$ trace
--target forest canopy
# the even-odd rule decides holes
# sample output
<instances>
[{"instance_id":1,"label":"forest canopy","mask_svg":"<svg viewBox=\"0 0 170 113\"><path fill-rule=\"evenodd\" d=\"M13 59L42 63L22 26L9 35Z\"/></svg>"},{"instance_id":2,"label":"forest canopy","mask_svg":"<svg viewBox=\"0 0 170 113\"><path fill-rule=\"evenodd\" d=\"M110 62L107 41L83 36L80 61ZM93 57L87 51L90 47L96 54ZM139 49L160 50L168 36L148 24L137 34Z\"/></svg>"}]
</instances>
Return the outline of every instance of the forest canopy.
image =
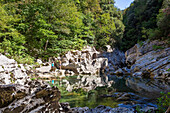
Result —
<instances>
[{"instance_id":1,"label":"forest canopy","mask_svg":"<svg viewBox=\"0 0 170 113\"><path fill-rule=\"evenodd\" d=\"M97 48L102 48L108 44L114 46L119 42L120 42L123 36L124 26L122 21L123 19L122 13L119 9L114 6L114 0L1 0L0 7L0 52L6 54L10 56L21 57L30 56L38 58L41 57L46 58L54 56L60 54L64 53L69 50L80 49L86 45L91 45Z\"/></svg>"},{"instance_id":2,"label":"forest canopy","mask_svg":"<svg viewBox=\"0 0 170 113\"><path fill-rule=\"evenodd\" d=\"M123 22L125 26L125 30L122 42L120 47L122 50L126 50L132 47L134 44L139 43L145 40L153 40L157 39L166 40L168 39L169 41L170 33L170 0L134 0L134 1L128 8L124 10Z\"/></svg>"}]
</instances>

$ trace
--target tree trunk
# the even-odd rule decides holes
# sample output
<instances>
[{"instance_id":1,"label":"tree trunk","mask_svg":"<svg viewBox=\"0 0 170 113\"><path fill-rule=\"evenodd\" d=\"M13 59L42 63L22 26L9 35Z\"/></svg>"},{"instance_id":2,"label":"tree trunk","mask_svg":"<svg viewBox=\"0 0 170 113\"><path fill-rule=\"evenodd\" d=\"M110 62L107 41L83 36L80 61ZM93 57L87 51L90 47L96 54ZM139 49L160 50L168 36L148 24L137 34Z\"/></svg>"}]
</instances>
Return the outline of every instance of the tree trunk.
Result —
<instances>
[{"instance_id":1,"label":"tree trunk","mask_svg":"<svg viewBox=\"0 0 170 113\"><path fill-rule=\"evenodd\" d=\"M46 51L48 43L48 41L47 39L44 50Z\"/></svg>"}]
</instances>

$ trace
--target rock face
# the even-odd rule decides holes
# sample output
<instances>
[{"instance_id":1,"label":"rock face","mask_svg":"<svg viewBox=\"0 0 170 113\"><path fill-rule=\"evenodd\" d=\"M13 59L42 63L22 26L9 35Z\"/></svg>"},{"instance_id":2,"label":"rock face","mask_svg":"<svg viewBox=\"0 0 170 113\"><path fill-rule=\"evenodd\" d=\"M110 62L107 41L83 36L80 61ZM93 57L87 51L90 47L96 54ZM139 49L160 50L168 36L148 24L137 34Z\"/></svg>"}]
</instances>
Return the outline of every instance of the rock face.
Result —
<instances>
[{"instance_id":1,"label":"rock face","mask_svg":"<svg viewBox=\"0 0 170 113\"><path fill-rule=\"evenodd\" d=\"M98 74L100 71L101 70L108 65L108 61L107 58L100 58L97 56L101 53L97 51L96 50L94 47L90 47L88 46L81 51L76 50L74 51L70 51L67 53L61 58L57 58L60 59L61 59L62 64L61 67L63 69L72 71L76 74ZM57 67L59 68L59 63L57 63Z\"/></svg>"},{"instance_id":2,"label":"rock face","mask_svg":"<svg viewBox=\"0 0 170 113\"><path fill-rule=\"evenodd\" d=\"M108 74L115 73L116 70L125 66L125 54L119 50L114 48L111 50L109 46L106 47L108 48L107 52L103 52L100 56L101 57L109 59L108 60L108 65L105 69L106 72L104 72Z\"/></svg>"},{"instance_id":3,"label":"rock face","mask_svg":"<svg viewBox=\"0 0 170 113\"><path fill-rule=\"evenodd\" d=\"M0 85L5 84L20 84L24 85L24 83L28 80L30 80L26 73L26 71L22 64L16 64L18 63L14 60L12 59L8 59L6 56L0 54Z\"/></svg>"},{"instance_id":4,"label":"rock face","mask_svg":"<svg viewBox=\"0 0 170 113\"><path fill-rule=\"evenodd\" d=\"M170 47L168 47L168 45L166 41L160 41L156 40L151 42L147 41L143 42L142 45L137 44L132 48L125 52L127 66L130 67L131 73L137 73L133 75L141 75L146 77L157 78L161 78L170 79L170 70L169 72L170 66ZM141 72L143 73L138 73Z\"/></svg>"},{"instance_id":5,"label":"rock face","mask_svg":"<svg viewBox=\"0 0 170 113\"><path fill-rule=\"evenodd\" d=\"M19 84L11 85L0 85L1 94L0 95L0 112L5 113L16 113L33 112L31 113L44 111L49 112L54 112L58 113L59 107L59 106L58 102L60 98L60 94L59 90L55 87L52 88L47 84L41 81L28 81L30 82L26 82L24 86Z\"/></svg>"},{"instance_id":6,"label":"rock face","mask_svg":"<svg viewBox=\"0 0 170 113\"><path fill-rule=\"evenodd\" d=\"M0 102L0 113L23 113L28 112L32 113L45 111L46 112L54 112L58 113L59 107L59 106L58 102L61 96L59 91L57 87L52 87L48 84L40 80L31 80L29 76L27 75L26 70L22 64L17 64L16 60L10 59L9 59L3 55L0 54Z\"/></svg>"}]
</instances>

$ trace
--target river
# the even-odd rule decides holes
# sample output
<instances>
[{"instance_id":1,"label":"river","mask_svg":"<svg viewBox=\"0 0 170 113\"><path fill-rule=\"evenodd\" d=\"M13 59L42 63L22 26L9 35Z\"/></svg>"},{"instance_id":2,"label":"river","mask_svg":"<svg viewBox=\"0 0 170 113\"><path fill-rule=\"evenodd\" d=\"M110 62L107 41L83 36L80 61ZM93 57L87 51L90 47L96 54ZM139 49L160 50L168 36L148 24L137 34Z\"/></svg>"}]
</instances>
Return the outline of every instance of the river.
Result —
<instances>
[{"instance_id":1,"label":"river","mask_svg":"<svg viewBox=\"0 0 170 113\"><path fill-rule=\"evenodd\" d=\"M134 104L134 103L139 105L140 106L150 106L157 107L156 102L157 98L161 96L159 92L170 92L170 82L165 80L145 79L129 76L103 75L97 75L99 76L93 75L84 75L80 76L73 76L67 77L63 79L57 79L55 82L59 88L61 92L61 96L60 102L67 102L69 103L71 107L84 107L86 106L90 108L94 108L100 105L108 106L114 108L120 106L129 107L129 104L124 104L127 103ZM118 99L117 95L121 95L126 93L132 96L131 98L123 100ZM69 89L73 90L69 92L65 90L71 90ZM137 96L138 98L135 97Z\"/></svg>"}]
</instances>

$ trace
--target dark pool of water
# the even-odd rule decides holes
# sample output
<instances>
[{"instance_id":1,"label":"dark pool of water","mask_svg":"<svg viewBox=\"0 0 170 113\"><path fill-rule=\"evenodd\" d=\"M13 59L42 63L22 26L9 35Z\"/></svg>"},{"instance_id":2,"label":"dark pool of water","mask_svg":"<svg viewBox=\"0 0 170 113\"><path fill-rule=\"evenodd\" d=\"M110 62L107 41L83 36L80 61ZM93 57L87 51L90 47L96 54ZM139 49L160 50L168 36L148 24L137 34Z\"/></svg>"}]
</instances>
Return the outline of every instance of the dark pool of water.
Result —
<instances>
[{"instance_id":1,"label":"dark pool of water","mask_svg":"<svg viewBox=\"0 0 170 113\"><path fill-rule=\"evenodd\" d=\"M68 93L69 92L64 92L62 93L62 97L60 100L60 102L69 102L70 106L73 107L84 107L86 106L90 108L94 108L98 106L98 105L102 105L109 106L113 108L118 106L121 102L116 101L115 98L111 97L103 98L102 95L111 95L115 93L116 92L132 92L143 97L151 98L151 99L155 100L160 96L160 92L170 92L170 84L168 81L160 80L145 79L130 77L132 76L126 76L122 77L107 75L108 79L108 81L113 81L112 86L108 88L107 86L105 87L98 87L98 88L93 90L88 93L80 92L77 93L76 91ZM66 79L72 84L73 84L79 81L77 78L77 76L72 76L74 77L67 77ZM60 80L60 86L62 84ZM59 84L59 81L57 81L58 82Z\"/></svg>"}]
</instances>

